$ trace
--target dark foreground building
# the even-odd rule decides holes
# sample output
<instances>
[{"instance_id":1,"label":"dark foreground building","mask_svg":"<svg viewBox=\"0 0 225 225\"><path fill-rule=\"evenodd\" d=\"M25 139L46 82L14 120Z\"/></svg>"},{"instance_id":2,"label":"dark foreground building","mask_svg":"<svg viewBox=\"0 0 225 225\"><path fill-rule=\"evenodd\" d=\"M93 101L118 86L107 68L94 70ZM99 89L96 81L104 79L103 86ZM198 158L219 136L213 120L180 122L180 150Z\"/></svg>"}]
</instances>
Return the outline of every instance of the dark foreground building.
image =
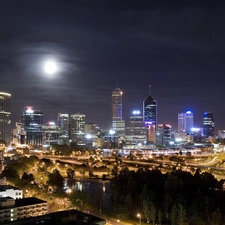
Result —
<instances>
[{"instance_id":1,"label":"dark foreground building","mask_svg":"<svg viewBox=\"0 0 225 225\"><path fill-rule=\"evenodd\" d=\"M60 211L43 215L42 216L32 217L15 221L4 224L11 225L35 225L39 224L48 225L95 225L104 225L106 224L106 220L92 215L75 210L68 210L64 211Z\"/></svg>"}]
</instances>

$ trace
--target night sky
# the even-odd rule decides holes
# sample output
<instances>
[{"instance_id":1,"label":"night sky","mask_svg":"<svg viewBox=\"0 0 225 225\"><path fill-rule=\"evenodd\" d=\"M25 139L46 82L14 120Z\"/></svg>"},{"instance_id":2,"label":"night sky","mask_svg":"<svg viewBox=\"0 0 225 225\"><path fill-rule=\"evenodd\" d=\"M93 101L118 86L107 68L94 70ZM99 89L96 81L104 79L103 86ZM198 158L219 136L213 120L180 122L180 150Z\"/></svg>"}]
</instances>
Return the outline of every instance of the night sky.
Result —
<instances>
[{"instance_id":1,"label":"night sky","mask_svg":"<svg viewBox=\"0 0 225 225\"><path fill-rule=\"evenodd\" d=\"M201 126L203 111L210 111L214 114L216 129L225 128L225 103L224 99L225 83L225 7L222 1L169 1L142 1L74 0L0 0L0 81L1 91L12 93L12 125L19 121L24 107L29 105L44 112L44 123L50 120L56 121L58 112L74 114L79 112L86 114L86 121L98 123L101 128L109 129L111 124L111 94L117 83L124 93L123 100L123 115L126 120L133 109L142 109L142 102L148 95L148 84L152 85L152 94L158 103L158 123L169 123L177 129L177 113L192 110L194 114L194 126ZM43 62L49 58L57 61L59 68L57 74L49 76L43 70Z\"/></svg>"}]
</instances>

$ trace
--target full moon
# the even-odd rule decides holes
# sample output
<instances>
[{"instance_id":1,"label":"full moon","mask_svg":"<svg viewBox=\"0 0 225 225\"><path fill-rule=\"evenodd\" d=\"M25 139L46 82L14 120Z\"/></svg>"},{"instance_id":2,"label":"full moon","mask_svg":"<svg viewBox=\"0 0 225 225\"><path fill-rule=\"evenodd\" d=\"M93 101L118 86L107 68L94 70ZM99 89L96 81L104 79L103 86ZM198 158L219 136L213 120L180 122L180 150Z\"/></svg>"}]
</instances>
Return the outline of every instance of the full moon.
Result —
<instances>
[{"instance_id":1,"label":"full moon","mask_svg":"<svg viewBox=\"0 0 225 225\"><path fill-rule=\"evenodd\" d=\"M46 61L44 64L44 70L46 73L52 75L50 74L55 74L56 73L58 68L57 69L57 65L55 61Z\"/></svg>"}]
</instances>

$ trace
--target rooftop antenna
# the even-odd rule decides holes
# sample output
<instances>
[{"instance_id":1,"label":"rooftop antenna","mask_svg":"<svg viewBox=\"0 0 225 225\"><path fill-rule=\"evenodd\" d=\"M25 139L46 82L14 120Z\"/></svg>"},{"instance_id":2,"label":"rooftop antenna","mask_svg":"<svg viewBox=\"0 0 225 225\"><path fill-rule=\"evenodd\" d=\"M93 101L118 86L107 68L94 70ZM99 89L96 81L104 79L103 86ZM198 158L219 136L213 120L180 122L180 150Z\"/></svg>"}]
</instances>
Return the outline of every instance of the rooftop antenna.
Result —
<instances>
[{"instance_id":1,"label":"rooftop antenna","mask_svg":"<svg viewBox=\"0 0 225 225\"><path fill-rule=\"evenodd\" d=\"M151 85L149 85L149 96L151 93Z\"/></svg>"},{"instance_id":2,"label":"rooftop antenna","mask_svg":"<svg viewBox=\"0 0 225 225\"><path fill-rule=\"evenodd\" d=\"M116 86L118 89L118 80Z\"/></svg>"}]
</instances>

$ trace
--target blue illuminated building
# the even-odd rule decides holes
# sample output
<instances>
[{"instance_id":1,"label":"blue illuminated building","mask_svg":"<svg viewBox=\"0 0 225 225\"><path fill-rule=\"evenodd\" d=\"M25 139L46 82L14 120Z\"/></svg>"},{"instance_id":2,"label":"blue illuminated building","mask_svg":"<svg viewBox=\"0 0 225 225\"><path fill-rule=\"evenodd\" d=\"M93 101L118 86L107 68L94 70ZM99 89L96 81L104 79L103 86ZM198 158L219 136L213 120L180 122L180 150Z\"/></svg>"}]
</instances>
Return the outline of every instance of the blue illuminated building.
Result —
<instances>
[{"instance_id":1,"label":"blue illuminated building","mask_svg":"<svg viewBox=\"0 0 225 225\"><path fill-rule=\"evenodd\" d=\"M151 94L149 93L148 97L146 99L143 103L143 121L149 123L147 122L151 122L152 125L156 126L157 124L157 101L153 98Z\"/></svg>"},{"instance_id":2,"label":"blue illuminated building","mask_svg":"<svg viewBox=\"0 0 225 225\"><path fill-rule=\"evenodd\" d=\"M203 132L204 136L213 136L214 134L214 121L213 114L210 112L205 112L203 115Z\"/></svg>"},{"instance_id":3,"label":"blue illuminated building","mask_svg":"<svg viewBox=\"0 0 225 225\"><path fill-rule=\"evenodd\" d=\"M191 133L191 129L193 128L193 113L191 111L187 111L184 113L179 113L178 116L178 131L182 131L184 132Z\"/></svg>"},{"instance_id":4,"label":"blue illuminated building","mask_svg":"<svg viewBox=\"0 0 225 225\"><path fill-rule=\"evenodd\" d=\"M147 141L150 143L155 143L155 132L157 124L157 101L153 98L151 94L150 89L151 86L149 86L149 94L145 101L143 103L143 120L145 125L147 129Z\"/></svg>"},{"instance_id":5,"label":"blue illuminated building","mask_svg":"<svg viewBox=\"0 0 225 225\"><path fill-rule=\"evenodd\" d=\"M24 128L26 132L26 143L32 145L41 145L42 143L42 135L43 117L43 113L38 110L33 110L32 107L27 107L25 111L22 114L22 122L24 126Z\"/></svg>"}]
</instances>

